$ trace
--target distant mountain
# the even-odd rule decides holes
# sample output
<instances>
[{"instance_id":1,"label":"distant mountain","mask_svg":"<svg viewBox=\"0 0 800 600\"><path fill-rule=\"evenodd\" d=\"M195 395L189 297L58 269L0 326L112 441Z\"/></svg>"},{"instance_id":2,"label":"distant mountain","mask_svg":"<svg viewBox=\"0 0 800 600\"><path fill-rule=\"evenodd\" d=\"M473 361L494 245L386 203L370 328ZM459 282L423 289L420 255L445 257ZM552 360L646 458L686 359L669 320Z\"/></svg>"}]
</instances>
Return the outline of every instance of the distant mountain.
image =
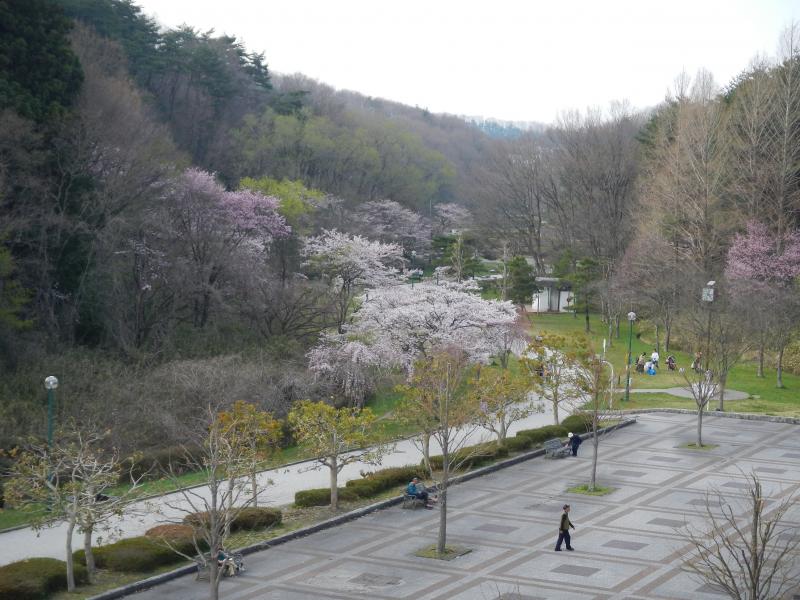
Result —
<instances>
[{"instance_id":1,"label":"distant mountain","mask_svg":"<svg viewBox=\"0 0 800 600\"><path fill-rule=\"evenodd\" d=\"M492 118L479 117L473 116L459 115L459 118L474 126L493 138L508 139L512 139L531 132L540 133L546 130L548 126L543 123L532 121L509 121Z\"/></svg>"}]
</instances>

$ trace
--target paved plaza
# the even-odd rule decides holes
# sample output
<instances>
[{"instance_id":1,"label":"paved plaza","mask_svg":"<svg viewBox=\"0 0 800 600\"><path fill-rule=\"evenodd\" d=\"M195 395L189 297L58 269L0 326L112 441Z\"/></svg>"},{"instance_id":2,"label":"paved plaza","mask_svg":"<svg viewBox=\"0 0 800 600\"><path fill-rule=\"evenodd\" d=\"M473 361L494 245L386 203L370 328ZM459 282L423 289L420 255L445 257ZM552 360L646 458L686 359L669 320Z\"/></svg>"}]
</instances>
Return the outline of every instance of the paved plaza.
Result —
<instances>
[{"instance_id":1,"label":"paved plaza","mask_svg":"<svg viewBox=\"0 0 800 600\"><path fill-rule=\"evenodd\" d=\"M725 599L725 595L682 570L683 557L691 550L680 537L680 528L702 523L706 490L715 489L742 512L747 473L756 472L772 502L796 491L800 480L800 440L798 426L709 416L704 421L704 442L719 445L713 451L699 452L677 448L682 443L694 441L696 416L660 413L641 415L636 423L601 439L598 483L618 488L613 494L598 498L564 493L567 487L587 481L592 453L592 442L583 443L579 457L556 460L533 459L450 488L448 543L470 547L473 551L448 563L416 557L413 552L436 541L438 511L385 509L343 525L246 557L248 570L241 576L221 582L221 597L227 600L383 599L476 600ZM136 600L165 599L194 600L207 597L207 584L188 576L131 596ZM553 552L561 509L565 502L572 505L574 552ZM791 522L800 526L800 509L789 513Z\"/></svg>"}]
</instances>

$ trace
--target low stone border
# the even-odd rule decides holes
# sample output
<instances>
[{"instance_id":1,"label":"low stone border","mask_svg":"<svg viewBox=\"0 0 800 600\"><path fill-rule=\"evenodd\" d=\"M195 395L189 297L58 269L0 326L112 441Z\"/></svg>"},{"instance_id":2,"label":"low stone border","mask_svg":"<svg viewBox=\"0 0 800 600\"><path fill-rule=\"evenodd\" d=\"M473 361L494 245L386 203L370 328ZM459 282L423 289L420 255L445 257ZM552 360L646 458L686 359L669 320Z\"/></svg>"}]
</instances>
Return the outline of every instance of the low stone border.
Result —
<instances>
[{"instance_id":1,"label":"low stone border","mask_svg":"<svg viewBox=\"0 0 800 600\"><path fill-rule=\"evenodd\" d=\"M747 420L774 422L772 423L800 424L800 418L792 417L786 417L746 413L724 412L713 410L706 410L704 415L709 416ZM670 408L651 408L649 409L633 409L616 411L617 414L626 415L631 415L649 413L668 413L697 415L697 410Z\"/></svg>"},{"instance_id":2,"label":"low stone border","mask_svg":"<svg viewBox=\"0 0 800 600\"><path fill-rule=\"evenodd\" d=\"M322 531L359 518L376 511L400 504L403 498L399 496L375 503L300 529L272 539L264 541L235 550L243 555L249 555L317 532ZM139 581L88 598L85 600L114 600L196 572L197 565L188 565L171 571ZM537 449L469 472L452 478L449 483L450 487L476 478L546 454L544 449ZM627 419L615 425L601 429L598 433L602 435L635 423L636 419ZM586 433L586 439L593 438L593 433Z\"/></svg>"}]
</instances>

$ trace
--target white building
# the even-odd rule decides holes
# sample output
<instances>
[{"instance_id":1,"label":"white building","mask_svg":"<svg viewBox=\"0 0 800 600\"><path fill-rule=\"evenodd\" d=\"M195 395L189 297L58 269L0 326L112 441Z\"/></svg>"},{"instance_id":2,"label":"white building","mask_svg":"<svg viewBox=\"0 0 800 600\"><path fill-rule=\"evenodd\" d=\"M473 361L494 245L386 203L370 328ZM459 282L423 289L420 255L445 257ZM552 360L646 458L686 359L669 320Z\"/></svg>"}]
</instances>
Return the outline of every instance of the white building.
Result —
<instances>
[{"instance_id":1,"label":"white building","mask_svg":"<svg viewBox=\"0 0 800 600\"><path fill-rule=\"evenodd\" d=\"M536 283L540 291L533 295L531 307L531 312L539 313L550 312L571 312L573 297L569 284L561 282L560 278L550 277L536 277Z\"/></svg>"}]
</instances>

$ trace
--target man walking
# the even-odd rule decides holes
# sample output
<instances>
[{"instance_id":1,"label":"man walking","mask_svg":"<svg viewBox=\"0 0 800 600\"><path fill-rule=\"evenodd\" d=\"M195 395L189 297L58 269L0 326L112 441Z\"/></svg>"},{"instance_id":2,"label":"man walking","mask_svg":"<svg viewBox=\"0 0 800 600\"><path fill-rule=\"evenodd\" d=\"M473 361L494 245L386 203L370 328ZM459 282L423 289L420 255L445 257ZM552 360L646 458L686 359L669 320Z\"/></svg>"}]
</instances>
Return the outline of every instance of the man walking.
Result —
<instances>
[{"instance_id":1,"label":"man walking","mask_svg":"<svg viewBox=\"0 0 800 600\"><path fill-rule=\"evenodd\" d=\"M566 504L563 507L563 515L562 513L559 529L559 534L556 546L554 551L561 551L561 547L562 541L566 543L566 548L569 552L574 550L571 545L571 540L569 530L570 528L575 529L569 518L570 505Z\"/></svg>"},{"instance_id":2,"label":"man walking","mask_svg":"<svg viewBox=\"0 0 800 600\"><path fill-rule=\"evenodd\" d=\"M568 436L568 442L572 452L572 456L577 456L578 448L581 444L582 440L580 436L569 431Z\"/></svg>"}]
</instances>

